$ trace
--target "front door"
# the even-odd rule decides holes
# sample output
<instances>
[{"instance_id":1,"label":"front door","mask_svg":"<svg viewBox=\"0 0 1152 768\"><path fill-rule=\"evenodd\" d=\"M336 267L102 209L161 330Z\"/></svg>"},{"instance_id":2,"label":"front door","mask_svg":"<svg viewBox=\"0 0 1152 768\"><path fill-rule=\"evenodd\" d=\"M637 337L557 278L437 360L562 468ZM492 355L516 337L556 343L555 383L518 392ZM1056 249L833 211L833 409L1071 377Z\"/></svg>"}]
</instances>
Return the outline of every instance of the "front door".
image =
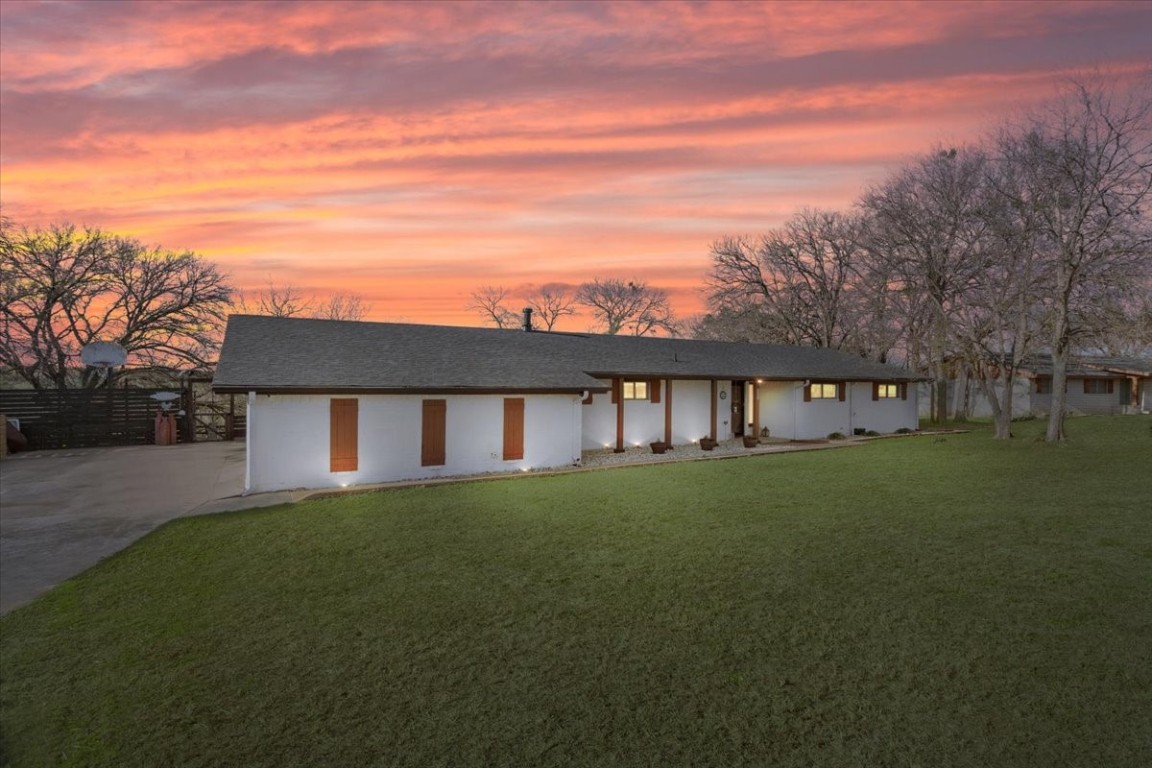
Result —
<instances>
[{"instance_id":1,"label":"front door","mask_svg":"<svg viewBox=\"0 0 1152 768\"><path fill-rule=\"evenodd\" d=\"M731 385L731 411L730 422L732 426L733 435L738 437L744 435L745 428L744 425L744 403L745 381L733 381Z\"/></svg>"}]
</instances>

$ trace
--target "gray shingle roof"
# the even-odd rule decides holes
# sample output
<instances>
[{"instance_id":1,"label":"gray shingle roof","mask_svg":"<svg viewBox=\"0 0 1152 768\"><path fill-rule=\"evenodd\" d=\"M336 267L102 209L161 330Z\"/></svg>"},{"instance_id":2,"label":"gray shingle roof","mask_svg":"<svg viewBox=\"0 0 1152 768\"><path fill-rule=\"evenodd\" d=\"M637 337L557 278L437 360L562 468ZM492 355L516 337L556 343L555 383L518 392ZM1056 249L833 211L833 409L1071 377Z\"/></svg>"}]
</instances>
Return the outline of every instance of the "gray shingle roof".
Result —
<instances>
[{"instance_id":1,"label":"gray shingle roof","mask_svg":"<svg viewBox=\"0 0 1152 768\"><path fill-rule=\"evenodd\" d=\"M1117 374L1123 374L1141 376L1152 376L1152 358L1083 355L1070 358L1067 368L1067 374L1072 376L1105 378ZM1053 374L1052 356L1048 354L1037 354L1023 362L1021 368L1035 375L1049 376Z\"/></svg>"},{"instance_id":2,"label":"gray shingle roof","mask_svg":"<svg viewBox=\"0 0 1152 768\"><path fill-rule=\"evenodd\" d=\"M646 337L534 332L480 328L338 321L237 315L230 317L213 387L222 391L317 390L350 389L428 391L445 390L506 391L517 390L562 391L604 390L594 376L620 376L737 379L792 379L913 381L922 378L911 372L831 349Z\"/></svg>"}]
</instances>

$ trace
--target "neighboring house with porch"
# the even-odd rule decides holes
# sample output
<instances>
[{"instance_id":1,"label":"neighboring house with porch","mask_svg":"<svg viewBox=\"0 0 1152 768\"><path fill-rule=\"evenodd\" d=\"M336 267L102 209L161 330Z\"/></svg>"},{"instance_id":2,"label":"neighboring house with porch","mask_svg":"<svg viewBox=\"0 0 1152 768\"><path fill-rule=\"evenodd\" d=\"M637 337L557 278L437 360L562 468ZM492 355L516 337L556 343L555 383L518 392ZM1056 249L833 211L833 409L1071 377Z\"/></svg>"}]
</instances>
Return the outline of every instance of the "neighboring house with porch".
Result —
<instances>
[{"instance_id":1,"label":"neighboring house with porch","mask_svg":"<svg viewBox=\"0 0 1152 768\"><path fill-rule=\"evenodd\" d=\"M1066 393L1066 407L1071 413L1099 414L1138 413L1152 411L1152 359L1133 357L1078 356L1070 360L1067 370ZM1050 356L1042 355L1033 357L1021 370L1030 381L1030 406L1033 413L1046 414L1051 408L1053 370Z\"/></svg>"},{"instance_id":2,"label":"neighboring house with porch","mask_svg":"<svg viewBox=\"0 0 1152 768\"><path fill-rule=\"evenodd\" d=\"M1070 360L1067 370L1066 393L1066 408L1069 413L1100 414L1145 413L1152 411L1152 358L1128 357L1078 356ZM1020 366L1014 382L1012 410L1014 416L1047 415L1051 408L1053 370L1050 355L1033 355ZM989 418L994 414L978 379L970 376L948 381L948 396L951 410L966 412L968 417ZM930 417L929 402L932 384L925 382L920 385L921 418ZM993 391L1000 392L1001 382L992 380Z\"/></svg>"},{"instance_id":3,"label":"neighboring house with porch","mask_svg":"<svg viewBox=\"0 0 1152 768\"><path fill-rule=\"evenodd\" d=\"M247 399L247 491L325 487L490 472L503 472L575 465L585 450L618 450L659 440L675 447L690 446L705 437L723 440L768 429L773 437L808 439L862 429L886 433L917 428L917 374L834 350L666 338L267 317L238 315L230 318L213 385L216 392L243 394Z\"/></svg>"}]
</instances>

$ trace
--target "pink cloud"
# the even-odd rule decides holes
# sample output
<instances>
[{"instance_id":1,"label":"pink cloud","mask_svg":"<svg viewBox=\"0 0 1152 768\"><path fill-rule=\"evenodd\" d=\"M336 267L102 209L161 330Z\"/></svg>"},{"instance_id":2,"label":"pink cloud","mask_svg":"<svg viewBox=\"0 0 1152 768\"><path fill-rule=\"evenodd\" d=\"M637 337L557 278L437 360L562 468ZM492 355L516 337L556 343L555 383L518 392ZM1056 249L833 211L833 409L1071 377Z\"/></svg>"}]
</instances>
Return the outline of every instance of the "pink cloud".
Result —
<instances>
[{"instance_id":1,"label":"pink cloud","mask_svg":"<svg viewBox=\"0 0 1152 768\"><path fill-rule=\"evenodd\" d=\"M462 307L477 284L577 283L595 276L637 277L670 290L682 315L698 311L709 244L721 235L761 233L803 206L847 207L868 181L933 143L974 141L998 117L1051 94L1055 76L1094 63L1119 77L1146 71L1152 20L1137 3L569 3L198 3L0 3L0 90L4 168L0 189L5 214L34 224L65 219L99 225L173 247L189 247L221 262L242 286L260 287L272 274L322 293L356 292L374 302L376 317L478 323Z\"/></svg>"}]
</instances>

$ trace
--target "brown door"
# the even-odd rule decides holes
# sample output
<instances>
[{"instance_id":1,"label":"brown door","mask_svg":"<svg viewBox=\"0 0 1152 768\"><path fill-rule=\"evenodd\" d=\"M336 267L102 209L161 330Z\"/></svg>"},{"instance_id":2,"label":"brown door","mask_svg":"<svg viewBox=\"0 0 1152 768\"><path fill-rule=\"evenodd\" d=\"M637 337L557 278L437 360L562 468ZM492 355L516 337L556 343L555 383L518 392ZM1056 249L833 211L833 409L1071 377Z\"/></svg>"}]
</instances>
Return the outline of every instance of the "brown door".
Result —
<instances>
[{"instance_id":1,"label":"brown door","mask_svg":"<svg viewBox=\"0 0 1152 768\"><path fill-rule=\"evenodd\" d=\"M731 412L730 421L734 436L743 436L745 431L744 424L744 401L745 381L731 381Z\"/></svg>"}]
</instances>

